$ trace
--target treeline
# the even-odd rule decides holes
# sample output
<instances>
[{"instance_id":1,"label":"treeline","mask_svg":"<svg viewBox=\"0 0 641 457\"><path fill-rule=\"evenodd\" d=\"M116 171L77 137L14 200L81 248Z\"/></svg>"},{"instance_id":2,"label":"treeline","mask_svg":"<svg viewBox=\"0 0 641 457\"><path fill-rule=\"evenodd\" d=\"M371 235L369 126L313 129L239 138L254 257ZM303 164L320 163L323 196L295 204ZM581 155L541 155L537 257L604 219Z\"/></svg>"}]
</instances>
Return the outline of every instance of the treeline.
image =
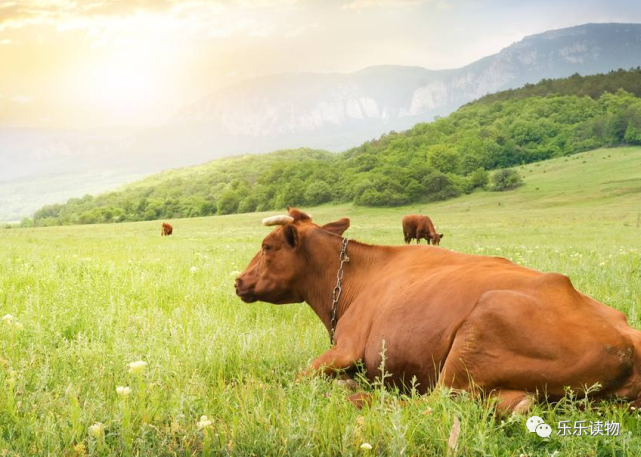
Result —
<instances>
[{"instance_id":1,"label":"treeline","mask_svg":"<svg viewBox=\"0 0 641 457\"><path fill-rule=\"evenodd\" d=\"M521 99L534 96L561 95L567 95L588 96L595 99L607 92L614 93L621 88L636 96L641 98L641 67L629 70L614 70L606 74L601 74L582 76L576 73L567 78L551 79L544 79L534 84L527 84L523 87L486 95L472 103L490 103L512 99Z\"/></svg>"},{"instance_id":2,"label":"treeline","mask_svg":"<svg viewBox=\"0 0 641 457\"><path fill-rule=\"evenodd\" d=\"M468 104L450 115L430 123L422 123L403 133L393 132L342 153L335 154L309 149L278 151L270 154L222 159L200 166L160 173L115 192L69 200L66 204L46 206L36 213L33 221L24 221L36 225L83 224L163 219L249 212L283 208L286 204L308 206L329 202L348 202L368 206L388 206L447 199L482 188L504 189L519 185L515 175L491 171L602 147L641 143L641 98L620 88L613 93L606 91L598 97L567 95L534 96ZM602 77L621 77L620 71ZM638 74L638 70L633 70L625 74Z\"/></svg>"}]
</instances>

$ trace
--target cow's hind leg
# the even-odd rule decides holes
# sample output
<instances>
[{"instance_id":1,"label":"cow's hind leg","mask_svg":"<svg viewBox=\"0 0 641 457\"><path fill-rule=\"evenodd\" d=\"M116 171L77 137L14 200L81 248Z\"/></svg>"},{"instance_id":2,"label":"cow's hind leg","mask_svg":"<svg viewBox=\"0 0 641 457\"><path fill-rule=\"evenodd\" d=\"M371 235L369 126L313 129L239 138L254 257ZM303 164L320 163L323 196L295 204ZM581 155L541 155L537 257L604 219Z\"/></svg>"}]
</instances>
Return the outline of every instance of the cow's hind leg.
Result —
<instances>
[{"instance_id":1,"label":"cow's hind leg","mask_svg":"<svg viewBox=\"0 0 641 457\"><path fill-rule=\"evenodd\" d=\"M528 409L527 393L544 392L540 398L562 398L568 387L577 392L583 392L586 386L601 385L601 390L595 396L608 396L614 393L623 398L634 399L639 397L638 383L631 358L634 352L629 335L622 333L616 325L610 324L577 294L562 286L567 279L557 276L546 276L539 281L539 290L520 292L503 290L485 292L457 331L440 375L439 383L453 388L490 393L494 391L500 400L498 408L507 411ZM548 285L560 284L556 289Z\"/></svg>"},{"instance_id":2,"label":"cow's hind leg","mask_svg":"<svg viewBox=\"0 0 641 457\"><path fill-rule=\"evenodd\" d=\"M496 408L499 415L515 412L523 414L530 410L537 397L527 392L536 392L538 387L544 387L548 384L539 378L542 372L545 378L554 379L555 373L562 371L563 364L557 357L553 341L545 337L545 325L536 320L536 312L540 307L539 303L530 296L510 291L492 291L484 294L468 317L457 331L439 377L438 384L458 391L463 390L476 395L497 399ZM510 382L510 387L505 386L506 380Z\"/></svg>"}]
</instances>

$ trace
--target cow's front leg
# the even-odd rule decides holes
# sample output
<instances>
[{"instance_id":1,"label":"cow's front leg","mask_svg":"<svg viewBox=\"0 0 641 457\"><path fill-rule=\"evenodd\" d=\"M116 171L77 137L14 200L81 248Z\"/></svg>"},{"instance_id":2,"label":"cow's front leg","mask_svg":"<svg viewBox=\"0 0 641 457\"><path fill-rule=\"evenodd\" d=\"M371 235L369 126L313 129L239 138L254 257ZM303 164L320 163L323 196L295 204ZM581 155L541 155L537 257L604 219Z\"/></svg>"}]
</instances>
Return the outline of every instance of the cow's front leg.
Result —
<instances>
[{"instance_id":1,"label":"cow's front leg","mask_svg":"<svg viewBox=\"0 0 641 457\"><path fill-rule=\"evenodd\" d=\"M316 358L311 363L307 368L298 374L297 379L321 374L332 375L341 370L344 370L352 367L360 360L361 356L357 354L350 346L337 344L333 347Z\"/></svg>"}]
</instances>

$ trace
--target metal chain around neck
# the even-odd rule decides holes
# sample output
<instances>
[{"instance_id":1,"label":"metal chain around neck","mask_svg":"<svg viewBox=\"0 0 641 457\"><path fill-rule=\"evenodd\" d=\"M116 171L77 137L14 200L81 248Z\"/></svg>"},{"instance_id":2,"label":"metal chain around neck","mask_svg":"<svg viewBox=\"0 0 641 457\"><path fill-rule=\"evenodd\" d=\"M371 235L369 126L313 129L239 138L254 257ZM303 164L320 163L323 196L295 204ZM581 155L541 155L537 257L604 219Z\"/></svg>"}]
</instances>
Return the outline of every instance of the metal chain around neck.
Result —
<instances>
[{"instance_id":1,"label":"metal chain around neck","mask_svg":"<svg viewBox=\"0 0 641 457\"><path fill-rule=\"evenodd\" d=\"M332 301L331 319L330 323L331 327L330 340L331 345L335 344L334 338L338 319L336 315L338 304L342 291L341 283L343 278L344 270L343 272L344 263L350 262L350 260L346 253L347 247L350 240L346 238L342 238L342 245L340 255L340 265L337 274L337 282L332 294Z\"/></svg>"}]
</instances>

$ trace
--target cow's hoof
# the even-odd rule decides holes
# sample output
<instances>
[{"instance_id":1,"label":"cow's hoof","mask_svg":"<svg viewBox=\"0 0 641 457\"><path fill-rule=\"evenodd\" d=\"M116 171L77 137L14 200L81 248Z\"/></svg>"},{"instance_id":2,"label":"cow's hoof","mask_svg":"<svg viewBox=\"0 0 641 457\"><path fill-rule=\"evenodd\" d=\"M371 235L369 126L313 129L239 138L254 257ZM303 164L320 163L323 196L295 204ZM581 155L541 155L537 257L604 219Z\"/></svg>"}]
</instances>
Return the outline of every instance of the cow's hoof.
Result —
<instances>
[{"instance_id":1,"label":"cow's hoof","mask_svg":"<svg viewBox=\"0 0 641 457\"><path fill-rule=\"evenodd\" d=\"M518 402L513 408L513 414L523 415L527 415L532 408L534 404L534 400L531 396L527 396Z\"/></svg>"},{"instance_id":2,"label":"cow's hoof","mask_svg":"<svg viewBox=\"0 0 641 457\"><path fill-rule=\"evenodd\" d=\"M357 394L349 395L348 399L356 408L361 409L365 406L370 406L372 402L372 395L365 393L355 393Z\"/></svg>"}]
</instances>

